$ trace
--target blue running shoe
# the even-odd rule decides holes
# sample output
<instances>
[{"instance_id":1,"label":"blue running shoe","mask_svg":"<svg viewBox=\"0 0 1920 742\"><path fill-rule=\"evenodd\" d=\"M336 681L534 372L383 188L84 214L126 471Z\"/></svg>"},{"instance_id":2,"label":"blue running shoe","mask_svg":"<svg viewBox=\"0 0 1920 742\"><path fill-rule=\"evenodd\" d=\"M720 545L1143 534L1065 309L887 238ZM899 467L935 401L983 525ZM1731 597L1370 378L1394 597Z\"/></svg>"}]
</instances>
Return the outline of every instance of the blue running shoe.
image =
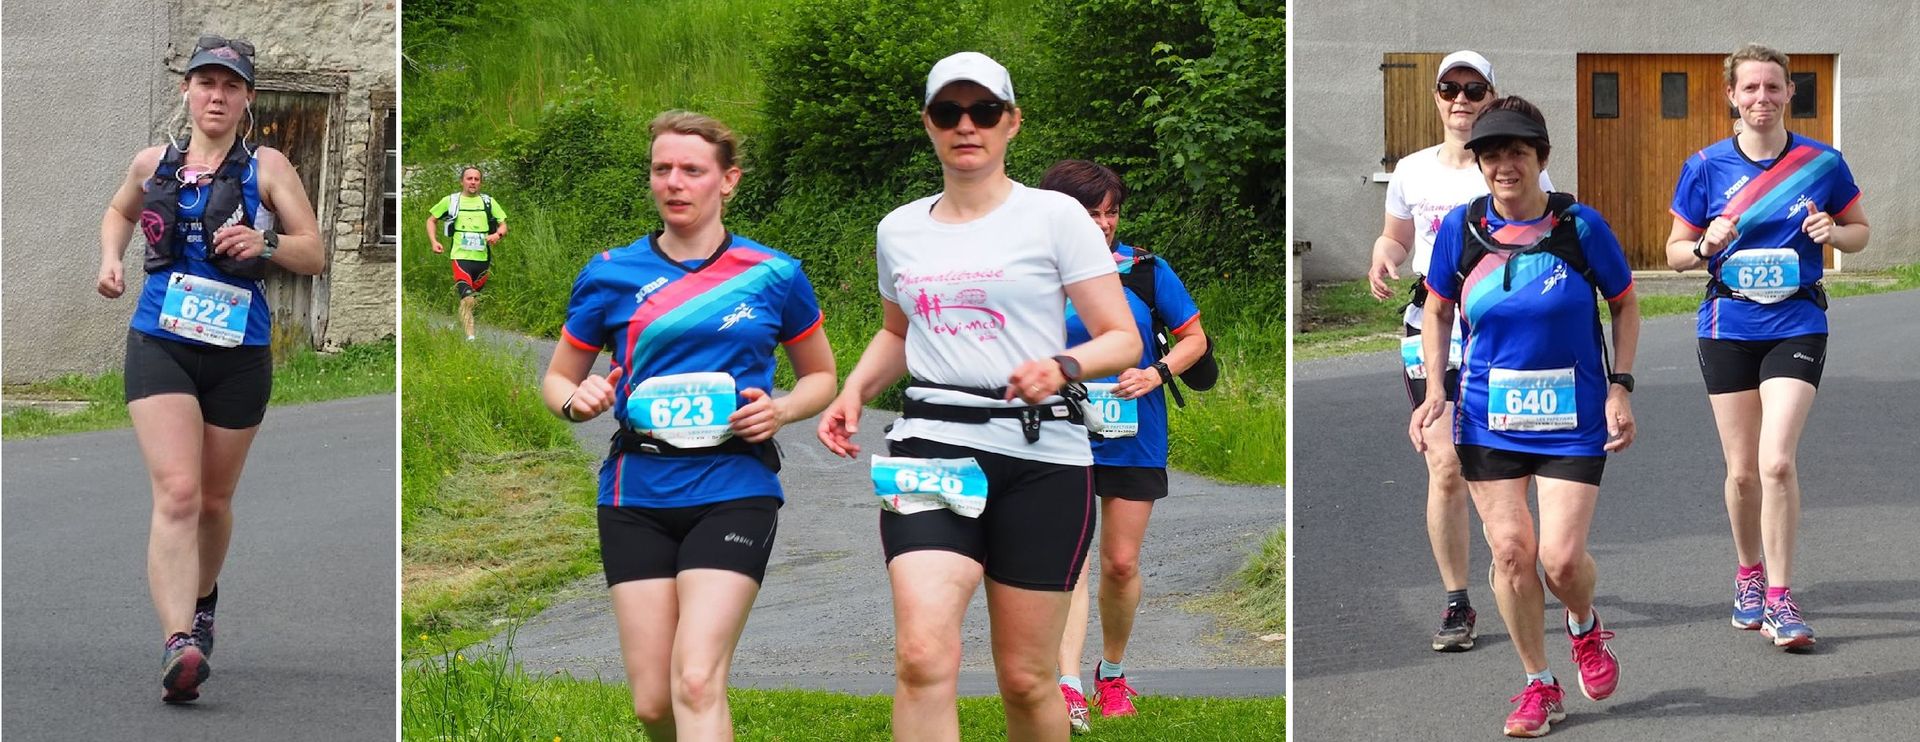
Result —
<instances>
[{"instance_id":1,"label":"blue running shoe","mask_svg":"<svg viewBox=\"0 0 1920 742\"><path fill-rule=\"evenodd\" d=\"M1760 572L1749 578L1743 579L1736 577L1736 592L1733 602L1731 621L1733 627L1744 630L1756 630L1762 627L1764 608L1764 597L1766 585L1764 572Z\"/></svg>"},{"instance_id":2,"label":"blue running shoe","mask_svg":"<svg viewBox=\"0 0 1920 742\"><path fill-rule=\"evenodd\" d=\"M1796 604L1789 593L1779 600L1766 606L1761 631L1764 635L1773 640L1775 646L1791 649L1808 647L1815 643L1814 632L1804 621Z\"/></svg>"}]
</instances>

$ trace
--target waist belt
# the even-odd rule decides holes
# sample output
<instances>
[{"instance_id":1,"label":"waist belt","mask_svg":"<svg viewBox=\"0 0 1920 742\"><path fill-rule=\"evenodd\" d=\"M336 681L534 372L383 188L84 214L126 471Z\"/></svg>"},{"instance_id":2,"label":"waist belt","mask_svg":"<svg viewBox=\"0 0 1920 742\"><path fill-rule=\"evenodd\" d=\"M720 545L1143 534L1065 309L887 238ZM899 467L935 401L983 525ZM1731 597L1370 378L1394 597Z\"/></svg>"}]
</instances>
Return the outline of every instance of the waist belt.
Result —
<instances>
[{"instance_id":1,"label":"waist belt","mask_svg":"<svg viewBox=\"0 0 1920 742\"><path fill-rule=\"evenodd\" d=\"M1796 300L1809 300L1822 310L1828 309L1828 298L1822 282L1817 282L1813 284L1801 286L1798 291L1781 301ZM1707 292L1708 298L1729 298L1741 301L1753 302L1754 300L1732 289L1715 275L1708 281Z\"/></svg>"},{"instance_id":2,"label":"waist belt","mask_svg":"<svg viewBox=\"0 0 1920 742\"><path fill-rule=\"evenodd\" d=\"M733 436L714 446L695 448L680 448L655 438L621 428L612 436L609 454L624 453L670 457L679 457L731 453L752 455L771 471L777 474L781 469L781 461L778 443L771 439L761 443L751 443Z\"/></svg>"},{"instance_id":3,"label":"waist belt","mask_svg":"<svg viewBox=\"0 0 1920 742\"><path fill-rule=\"evenodd\" d=\"M903 402L902 417L974 424L984 424L994 419L1019 419L1027 443L1038 442L1041 422L1066 421L1084 425L1084 418L1077 404L1066 402L1020 407L978 407L942 404L908 398ZM1005 399L1006 387L975 388L941 384L911 379L907 388L920 388L956 391L996 400Z\"/></svg>"}]
</instances>

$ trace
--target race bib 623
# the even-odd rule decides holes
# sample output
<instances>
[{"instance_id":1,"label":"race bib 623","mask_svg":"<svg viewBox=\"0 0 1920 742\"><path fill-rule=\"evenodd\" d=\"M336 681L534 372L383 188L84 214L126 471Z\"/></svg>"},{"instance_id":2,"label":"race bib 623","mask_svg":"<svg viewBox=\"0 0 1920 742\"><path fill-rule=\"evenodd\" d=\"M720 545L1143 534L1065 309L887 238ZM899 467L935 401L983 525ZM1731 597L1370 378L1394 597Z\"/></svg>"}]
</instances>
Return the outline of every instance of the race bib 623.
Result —
<instances>
[{"instance_id":1,"label":"race bib 623","mask_svg":"<svg viewBox=\"0 0 1920 742\"><path fill-rule=\"evenodd\" d=\"M735 380L728 374L720 371L669 375L649 378L633 386L627 400L627 421L634 429L680 448L699 448L715 446L731 436L728 419L737 409Z\"/></svg>"}]
</instances>

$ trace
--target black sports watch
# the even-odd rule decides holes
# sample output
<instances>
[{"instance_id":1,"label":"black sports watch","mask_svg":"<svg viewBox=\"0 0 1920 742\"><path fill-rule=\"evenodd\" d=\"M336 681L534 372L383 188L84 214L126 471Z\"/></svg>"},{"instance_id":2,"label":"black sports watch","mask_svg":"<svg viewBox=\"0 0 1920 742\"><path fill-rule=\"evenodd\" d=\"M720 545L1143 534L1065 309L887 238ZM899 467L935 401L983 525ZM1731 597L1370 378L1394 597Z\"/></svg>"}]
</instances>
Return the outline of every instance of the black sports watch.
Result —
<instances>
[{"instance_id":1,"label":"black sports watch","mask_svg":"<svg viewBox=\"0 0 1920 742\"><path fill-rule=\"evenodd\" d=\"M1613 373L1608 376L1609 384L1616 384L1622 387L1631 394L1635 390L1635 377L1630 373Z\"/></svg>"},{"instance_id":2,"label":"black sports watch","mask_svg":"<svg viewBox=\"0 0 1920 742\"><path fill-rule=\"evenodd\" d=\"M1163 385L1171 384L1173 379L1173 375L1168 366L1164 361L1155 361L1151 367L1157 371Z\"/></svg>"},{"instance_id":3,"label":"black sports watch","mask_svg":"<svg viewBox=\"0 0 1920 742\"><path fill-rule=\"evenodd\" d=\"M1077 360L1069 355L1056 355L1051 358L1059 365L1063 375L1068 382L1080 381L1081 365Z\"/></svg>"},{"instance_id":4,"label":"black sports watch","mask_svg":"<svg viewBox=\"0 0 1920 742\"><path fill-rule=\"evenodd\" d=\"M1703 260L1709 260L1710 256L1704 252L1704 235L1696 244L1695 248L1693 248L1692 253L1696 258Z\"/></svg>"},{"instance_id":5,"label":"black sports watch","mask_svg":"<svg viewBox=\"0 0 1920 742\"><path fill-rule=\"evenodd\" d=\"M258 257L265 259L271 258L277 250L279 236L276 231L270 230L262 230L262 235L263 247L261 252Z\"/></svg>"}]
</instances>

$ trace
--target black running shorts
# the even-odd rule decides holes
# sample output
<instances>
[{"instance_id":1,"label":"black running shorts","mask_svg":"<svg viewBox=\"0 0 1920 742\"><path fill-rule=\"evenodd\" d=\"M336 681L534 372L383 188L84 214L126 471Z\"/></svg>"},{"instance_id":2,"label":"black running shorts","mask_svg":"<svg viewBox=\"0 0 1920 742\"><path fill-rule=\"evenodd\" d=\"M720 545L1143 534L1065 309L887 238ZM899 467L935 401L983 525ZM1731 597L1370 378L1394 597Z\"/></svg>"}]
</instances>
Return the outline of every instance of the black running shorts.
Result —
<instances>
[{"instance_id":1,"label":"black running shorts","mask_svg":"<svg viewBox=\"0 0 1920 742\"><path fill-rule=\"evenodd\" d=\"M457 260L452 260L452 270L454 278L456 294L461 298L479 293L484 287L490 275L490 261Z\"/></svg>"},{"instance_id":2,"label":"black running shorts","mask_svg":"<svg viewBox=\"0 0 1920 742\"><path fill-rule=\"evenodd\" d=\"M1606 460L1606 456L1584 456L1550 455L1518 452L1473 445L1457 445L1456 449L1461 462L1463 478L1468 481L1497 481L1533 476L1572 481L1596 486L1600 484Z\"/></svg>"},{"instance_id":3,"label":"black running shorts","mask_svg":"<svg viewBox=\"0 0 1920 742\"><path fill-rule=\"evenodd\" d=\"M1823 373L1828 335L1824 334L1810 334L1774 340L1755 341L1698 339L1698 358L1708 394L1717 394L1756 390L1764 380L1781 377L1801 379L1818 388Z\"/></svg>"},{"instance_id":4,"label":"black running shorts","mask_svg":"<svg viewBox=\"0 0 1920 742\"><path fill-rule=\"evenodd\" d=\"M1415 379L1408 375L1403 365L1402 376L1412 408L1418 408L1426 399L1426 379ZM1459 369L1448 369L1445 383L1447 402L1457 402L1459 387ZM1404 337L1410 337L1420 335L1422 331L1409 325L1403 325Z\"/></svg>"},{"instance_id":5,"label":"black running shorts","mask_svg":"<svg viewBox=\"0 0 1920 742\"><path fill-rule=\"evenodd\" d=\"M666 508L598 506L598 528L603 566L608 586L627 581L673 577L683 570L699 568L721 569L744 574L759 582L763 580L776 533L781 500L767 495L688 507Z\"/></svg>"},{"instance_id":6,"label":"black running shorts","mask_svg":"<svg viewBox=\"0 0 1920 742\"><path fill-rule=\"evenodd\" d=\"M1138 501L1153 501L1168 496L1168 477L1166 467L1152 467L1108 466L1095 464L1092 468L1095 496Z\"/></svg>"},{"instance_id":7,"label":"black running shorts","mask_svg":"<svg viewBox=\"0 0 1920 742\"><path fill-rule=\"evenodd\" d=\"M220 428L247 429L261 424L271 394L273 366L270 346L238 346L230 348L171 341L129 329L126 344L123 393L127 402L162 394L187 394L199 400L203 422Z\"/></svg>"},{"instance_id":8,"label":"black running shorts","mask_svg":"<svg viewBox=\"0 0 1920 742\"><path fill-rule=\"evenodd\" d=\"M942 550L963 554L981 563L987 577L1007 585L1031 590L1070 591L1075 587L1094 532L1095 514L1090 467L1038 462L918 438L889 442L890 456L920 458L975 458L988 479L988 502L978 518L968 518L942 508L905 515L882 510L879 517L882 542L887 561L911 551Z\"/></svg>"}]
</instances>

